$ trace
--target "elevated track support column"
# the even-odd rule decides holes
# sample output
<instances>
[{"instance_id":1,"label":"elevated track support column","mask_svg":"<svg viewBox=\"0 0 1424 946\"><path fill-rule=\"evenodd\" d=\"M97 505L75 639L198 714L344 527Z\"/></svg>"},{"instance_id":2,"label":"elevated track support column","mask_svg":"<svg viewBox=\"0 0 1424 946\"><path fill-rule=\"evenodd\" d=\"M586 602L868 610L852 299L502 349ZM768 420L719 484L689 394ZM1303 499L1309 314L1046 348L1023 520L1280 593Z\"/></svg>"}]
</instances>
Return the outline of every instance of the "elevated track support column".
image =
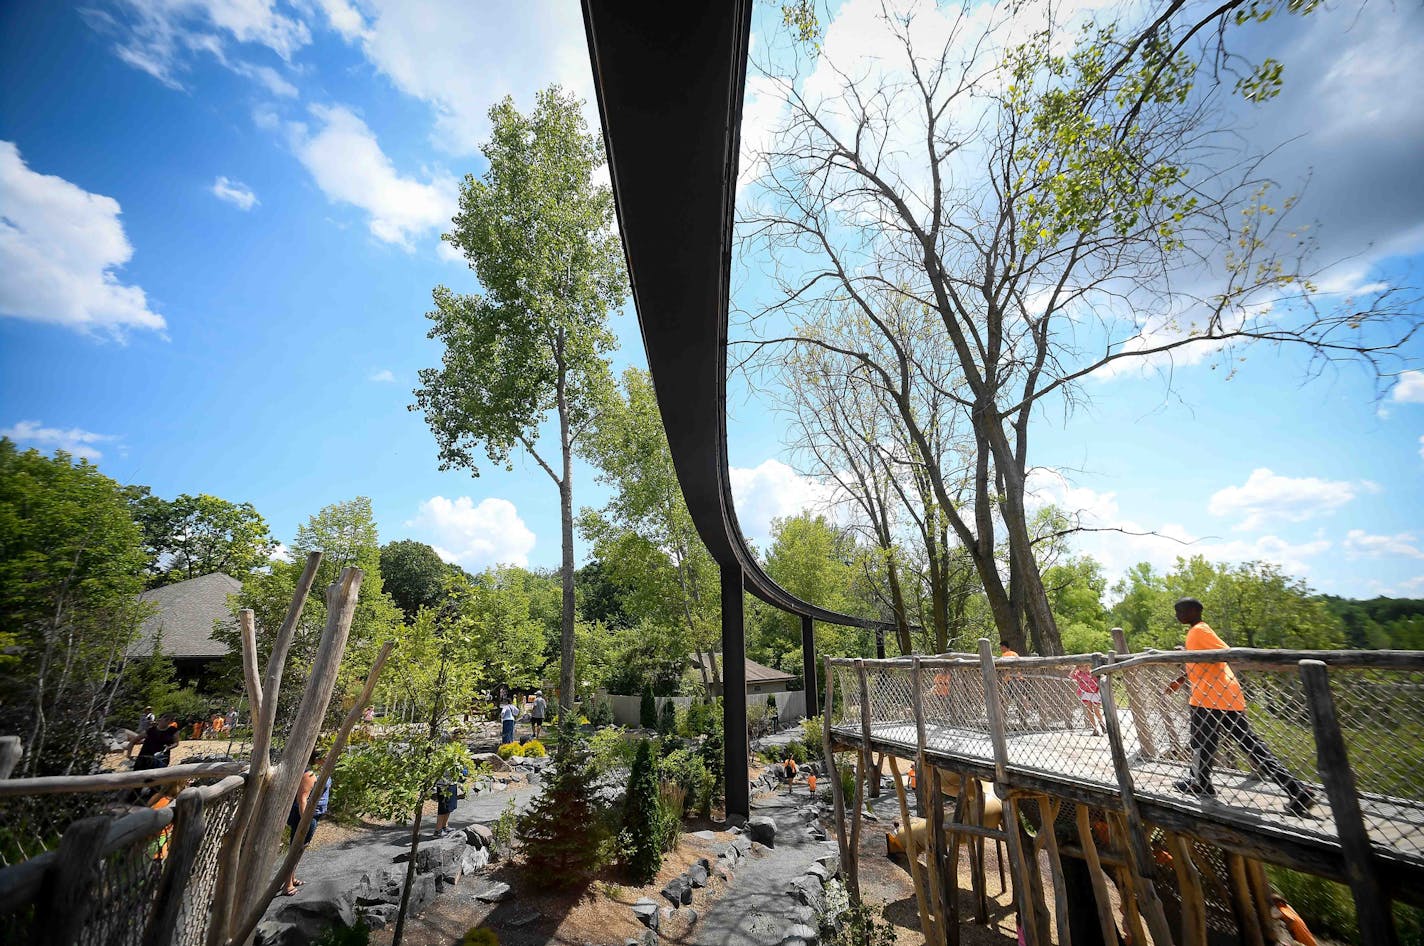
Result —
<instances>
[{"instance_id":1,"label":"elevated track support column","mask_svg":"<svg viewBox=\"0 0 1424 946\"><path fill-rule=\"evenodd\" d=\"M747 718L744 607L744 577L740 568L725 566L721 566L721 625L723 664L722 670L724 711L724 766L726 813L729 820L746 820L750 810L750 786L748 776L749 748Z\"/></svg>"},{"instance_id":2,"label":"elevated track support column","mask_svg":"<svg viewBox=\"0 0 1424 946\"><path fill-rule=\"evenodd\" d=\"M818 694L816 653L813 620L810 615L804 614L801 617L801 639L803 663L803 688L805 696L805 715L808 719L814 716L819 704Z\"/></svg>"}]
</instances>

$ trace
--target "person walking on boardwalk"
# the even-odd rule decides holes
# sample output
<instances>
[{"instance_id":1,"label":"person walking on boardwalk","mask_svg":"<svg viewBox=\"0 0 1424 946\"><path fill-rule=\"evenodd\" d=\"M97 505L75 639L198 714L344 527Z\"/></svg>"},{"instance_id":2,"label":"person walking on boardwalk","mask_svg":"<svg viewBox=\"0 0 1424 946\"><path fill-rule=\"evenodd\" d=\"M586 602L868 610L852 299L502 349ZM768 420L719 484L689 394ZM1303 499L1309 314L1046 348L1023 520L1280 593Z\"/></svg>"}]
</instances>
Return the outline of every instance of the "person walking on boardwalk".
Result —
<instances>
[{"instance_id":1,"label":"person walking on boardwalk","mask_svg":"<svg viewBox=\"0 0 1424 946\"><path fill-rule=\"evenodd\" d=\"M1068 676L1076 684L1079 697L1092 728L1092 734L1096 736L1103 734L1104 726L1101 710L1102 701L1099 683L1091 672L1088 664L1077 664Z\"/></svg>"},{"instance_id":2,"label":"person walking on boardwalk","mask_svg":"<svg viewBox=\"0 0 1424 946\"><path fill-rule=\"evenodd\" d=\"M1231 668L1224 662L1186 663L1184 673L1167 686L1167 693L1174 692L1186 683L1190 685L1190 742L1193 753L1191 777L1173 783L1178 792L1213 798L1212 769L1222 735L1226 735L1244 751L1257 769L1281 787L1287 796L1286 813L1298 816L1306 815L1315 803L1314 795L1287 770L1250 727L1244 693ZM1185 639L1185 651L1226 650L1228 646L1202 619L1204 606L1196 598L1183 598L1175 603L1176 620L1189 627Z\"/></svg>"},{"instance_id":3,"label":"person walking on boardwalk","mask_svg":"<svg viewBox=\"0 0 1424 946\"><path fill-rule=\"evenodd\" d=\"M311 755L309 764L302 775L297 792L288 814L287 825L291 832L291 844L300 843L304 848L310 844L320 820L328 812L332 782L329 778L317 793L316 772L325 764L325 753L318 748ZM305 809L315 792L317 796L316 804L304 838L298 841L297 832ZM304 882L296 878L295 865L287 876L283 889L278 895L290 897L295 895Z\"/></svg>"},{"instance_id":4,"label":"person walking on boardwalk","mask_svg":"<svg viewBox=\"0 0 1424 946\"><path fill-rule=\"evenodd\" d=\"M540 689L535 692L531 713L531 726L533 739L539 739L547 711L547 702Z\"/></svg>"}]
</instances>

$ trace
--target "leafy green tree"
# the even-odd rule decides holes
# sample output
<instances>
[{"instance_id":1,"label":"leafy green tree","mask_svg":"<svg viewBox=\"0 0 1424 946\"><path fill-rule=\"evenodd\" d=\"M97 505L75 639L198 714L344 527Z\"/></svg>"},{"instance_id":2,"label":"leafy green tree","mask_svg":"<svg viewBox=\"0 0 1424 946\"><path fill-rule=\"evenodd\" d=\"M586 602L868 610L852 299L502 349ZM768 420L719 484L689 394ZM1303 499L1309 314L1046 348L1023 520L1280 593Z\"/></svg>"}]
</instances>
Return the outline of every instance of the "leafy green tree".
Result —
<instances>
[{"instance_id":1,"label":"leafy green tree","mask_svg":"<svg viewBox=\"0 0 1424 946\"><path fill-rule=\"evenodd\" d=\"M597 416L583 452L600 471L599 481L613 489L609 501L597 511L585 507L578 522L581 534L592 543L601 569L625 591L623 599L627 607L649 623L682 628L680 659L686 657L686 642L698 653L704 687L720 683L715 653L720 633L719 572L704 546L684 502L649 373L634 367L623 372L620 394L608 398Z\"/></svg>"},{"instance_id":2,"label":"leafy green tree","mask_svg":"<svg viewBox=\"0 0 1424 946\"><path fill-rule=\"evenodd\" d=\"M607 810L597 791L597 774L593 765L587 739L569 713L561 713L556 726L557 740L552 756L553 774L546 777L539 794L519 820L517 830L530 876L539 885L558 888L583 884L607 858Z\"/></svg>"},{"instance_id":3,"label":"leafy green tree","mask_svg":"<svg viewBox=\"0 0 1424 946\"><path fill-rule=\"evenodd\" d=\"M482 150L490 166L481 179L465 177L453 231L443 238L465 255L484 293L468 296L437 286L430 336L443 345L442 368L421 369L416 402L436 438L442 469L461 467L479 475L476 453L480 447L490 462L508 468L512 451L521 446L557 487L560 502L562 579L560 704L567 708L575 701L574 635L573 458L611 386L606 354L616 346L606 320L623 302L626 283L621 246L613 227L613 200L608 188L594 185L592 175L605 161L600 137L586 132L580 100L555 86L539 93L533 113L523 116L508 97L491 110L492 137ZM556 447L542 446L540 431L552 412L555 422Z\"/></svg>"},{"instance_id":4,"label":"leafy green tree","mask_svg":"<svg viewBox=\"0 0 1424 946\"><path fill-rule=\"evenodd\" d=\"M606 627L617 628L627 628L634 623L625 603L630 590L614 579L607 565L596 557L576 572L576 587L579 617L586 622L598 622Z\"/></svg>"},{"instance_id":5,"label":"leafy green tree","mask_svg":"<svg viewBox=\"0 0 1424 946\"><path fill-rule=\"evenodd\" d=\"M276 545L263 518L251 503L235 503L207 494L183 494L170 501L152 495L147 487L130 487L131 507L135 519L143 530L144 543L149 555L149 587L155 587L220 571L240 579L268 564Z\"/></svg>"},{"instance_id":6,"label":"leafy green tree","mask_svg":"<svg viewBox=\"0 0 1424 946\"><path fill-rule=\"evenodd\" d=\"M151 705L156 715L173 712L175 695L179 691L173 659L163 650L163 635L161 625L155 634L150 654L147 658L131 659L123 684L124 699L117 709L124 728L136 729L144 708Z\"/></svg>"},{"instance_id":7,"label":"leafy green tree","mask_svg":"<svg viewBox=\"0 0 1424 946\"><path fill-rule=\"evenodd\" d=\"M770 545L765 562L766 573L793 594L831 609L851 613L864 613L869 607L860 592L859 579L865 569L860 563L861 551L848 533L836 527L823 515L804 514L773 520ZM799 676L802 669L800 655L800 618L757 603L751 609L748 651L752 659ZM818 654L871 656L872 635L860 629L821 624L816 627Z\"/></svg>"},{"instance_id":8,"label":"leafy green tree","mask_svg":"<svg viewBox=\"0 0 1424 946\"><path fill-rule=\"evenodd\" d=\"M443 587L451 572L449 567L428 544L412 540L399 540L385 544L380 551L380 569L384 588L409 621L424 607L434 606L440 599Z\"/></svg>"},{"instance_id":9,"label":"leafy green tree","mask_svg":"<svg viewBox=\"0 0 1424 946\"><path fill-rule=\"evenodd\" d=\"M639 885L649 883L657 874L663 862L662 835L662 816L657 775L650 740L644 739L639 741L636 753L630 772L623 814L623 825L627 838L627 868L632 880Z\"/></svg>"},{"instance_id":10,"label":"leafy green tree","mask_svg":"<svg viewBox=\"0 0 1424 946\"><path fill-rule=\"evenodd\" d=\"M101 750L99 738L120 681L125 653L147 612L137 601L146 559L139 528L132 519L124 490L91 464L58 450L51 458L31 449L21 453L10 439L0 437L0 630L9 662L0 678L0 732L19 734L26 750L17 774L28 776L89 772Z\"/></svg>"},{"instance_id":11,"label":"leafy green tree","mask_svg":"<svg viewBox=\"0 0 1424 946\"><path fill-rule=\"evenodd\" d=\"M1106 587L1106 580L1100 564L1089 556L1069 558L1044 570L1043 578L1050 605L1062 637L1064 652L1069 653L1105 652L1113 649L1107 612L1102 600Z\"/></svg>"}]
</instances>

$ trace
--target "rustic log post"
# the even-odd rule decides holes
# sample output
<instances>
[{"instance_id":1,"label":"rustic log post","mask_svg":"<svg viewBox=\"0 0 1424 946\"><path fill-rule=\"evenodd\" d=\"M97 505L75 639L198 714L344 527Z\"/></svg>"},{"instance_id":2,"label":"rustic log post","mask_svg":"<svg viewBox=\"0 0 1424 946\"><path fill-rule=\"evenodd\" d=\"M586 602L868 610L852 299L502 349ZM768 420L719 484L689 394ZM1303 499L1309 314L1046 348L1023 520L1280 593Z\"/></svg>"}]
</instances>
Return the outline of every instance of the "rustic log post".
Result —
<instances>
[{"instance_id":1,"label":"rustic log post","mask_svg":"<svg viewBox=\"0 0 1424 946\"><path fill-rule=\"evenodd\" d=\"M1249 946L1264 946L1261 920L1257 915L1248 880L1244 857L1236 852L1226 852L1233 908L1238 920L1241 942Z\"/></svg>"},{"instance_id":2,"label":"rustic log post","mask_svg":"<svg viewBox=\"0 0 1424 946\"><path fill-rule=\"evenodd\" d=\"M923 933L927 945L940 942L936 925L936 917L932 915L926 881L919 863L918 843L915 838L905 788L900 774L897 756L887 753L888 760L901 814L905 852L915 891L917 905Z\"/></svg>"},{"instance_id":3,"label":"rustic log post","mask_svg":"<svg viewBox=\"0 0 1424 946\"><path fill-rule=\"evenodd\" d=\"M1040 831L1049 860L1050 872L1054 888L1054 904L1059 946L1071 946L1068 894L1056 834L1057 816L1061 803L1041 794L1038 799L1041 821Z\"/></svg>"},{"instance_id":4,"label":"rustic log post","mask_svg":"<svg viewBox=\"0 0 1424 946\"><path fill-rule=\"evenodd\" d=\"M1152 881L1152 861L1142 826L1143 820L1137 803L1132 775L1128 764L1110 675L1100 675L1104 719L1108 730L1110 748L1124 813L1126 817L1124 846L1132 872L1138 881L1140 910L1149 928L1154 943L1164 946L1173 942L1163 908Z\"/></svg>"},{"instance_id":5,"label":"rustic log post","mask_svg":"<svg viewBox=\"0 0 1424 946\"><path fill-rule=\"evenodd\" d=\"M1267 944L1276 944L1279 940L1277 923L1273 920L1269 895L1269 886L1262 862L1254 858L1247 858L1245 863L1248 881L1257 913L1260 918L1263 935Z\"/></svg>"},{"instance_id":6,"label":"rustic log post","mask_svg":"<svg viewBox=\"0 0 1424 946\"><path fill-rule=\"evenodd\" d=\"M35 914L44 921L35 924L41 946L68 946L79 942L91 909L97 899L95 890L101 871L100 854L112 819L106 816L100 815L79 820L70 825L61 838L56 859L46 874Z\"/></svg>"},{"instance_id":7,"label":"rustic log post","mask_svg":"<svg viewBox=\"0 0 1424 946\"><path fill-rule=\"evenodd\" d=\"M1205 905L1201 879L1191 855L1190 842L1180 834L1170 832L1166 836L1179 889L1181 902L1181 946L1207 946L1207 931Z\"/></svg>"},{"instance_id":8,"label":"rustic log post","mask_svg":"<svg viewBox=\"0 0 1424 946\"><path fill-rule=\"evenodd\" d=\"M1348 881L1355 902L1362 941L1367 946L1393 946L1397 941L1389 900L1381 884L1370 839L1362 816L1353 772L1340 728L1326 665L1320 660L1301 660L1299 666L1316 741L1317 767L1327 794L1339 838Z\"/></svg>"},{"instance_id":9,"label":"rustic log post","mask_svg":"<svg viewBox=\"0 0 1424 946\"><path fill-rule=\"evenodd\" d=\"M856 659L855 663L860 707L860 719L862 736L860 749L856 762L856 779L854 797L854 809L851 815L851 865L855 873L855 886L859 891L859 877L858 873L861 830L865 802L866 780L870 774L870 725L868 688L863 659Z\"/></svg>"},{"instance_id":10,"label":"rustic log post","mask_svg":"<svg viewBox=\"0 0 1424 946\"><path fill-rule=\"evenodd\" d=\"M939 934L944 932L945 912L943 902L940 867L942 843L943 814L942 805L936 790L938 783L937 770L930 766L927 754L926 724L924 716L921 680L920 658L916 655L912 660L912 682L911 691L912 709L915 719L917 746L917 779L916 788L917 804L928 795L930 816L927 820L927 827L931 833L927 836L926 853L927 876L926 881L927 905L936 920Z\"/></svg>"},{"instance_id":11,"label":"rustic log post","mask_svg":"<svg viewBox=\"0 0 1424 946\"><path fill-rule=\"evenodd\" d=\"M206 831L206 821L202 792L190 787L180 793L174 803L174 819L152 912L143 936L143 946L169 946L173 943L178 920L190 875L200 846Z\"/></svg>"},{"instance_id":12,"label":"rustic log post","mask_svg":"<svg viewBox=\"0 0 1424 946\"><path fill-rule=\"evenodd\" d=\"M844 794L833 748L832 731L835 676L832 670L831 657L826 657L825 662L824 687L824 705L822 721L822 739L826 765L826 776L830 783L840 859L846 873L848 891L854 903L859 903L858 877L852 884L851 877L852 860L848 843Z\"/></svg>"},{"instance_id":13,"label":"rustic log post","mask_svg":"<svg viewBox=\"0 0 1424 946\"><path fill-rule=\"evenodd\" d=\"M958 878L960 859L960 846L964 838L960 831L951 831L948 856L945 861L945 868L942 874L945 886L946 920L946 933L950 946L959 946L960 937L959 932L960 919ZM972 780L961 776L956 801L954 819L955 825L963 824L969 815L968 786ZM936 768L937 777L940 771Z\"/></svg>"},{"instance_id":14,"label":"rustic log post","mask_svg":"<svg viewBox=\"0 0 1424 946\"><path fill-rule=\"evenodd\" d=\"M0 736L0 780L8 780L23 754L23 748L19 736L13 735Z\"/></svg>"},{"instance_id":15,"label":"rustic log post","mask_svg":"<svg viewBox=\"0 0 1424 946\"><path fill-rule=\"evenodd\" d=\"M1079 803L1076 807L1076 820L1080 844L1087 864L1094 893L1097 914L1105 946L1116 946L1119 939L1111 901L1092 829L1089 806Z\"/></svg>"},{"instance_id":16,"label":"rustic log post","mask_svg":"<svg viewBox=\"0 0 1424 946\"><path fill-rule=\"evenodd\" d=\"M988 906L985 852L985 837L976 834L968 840L971 872L971 888L975 903L976 922L982 925L988 925ZM967 790L970 823L981 828L985 827L984 796L981 784L977 778L968 775L963 779ZM1001 849L996 839L995 846L997 867L1001 883L1001 894L1006 891L1002 859L998 856Z\"/></svg>"},{"instance_id":17,"label":"rustic log post","mask_svg":"<svg viewBox=\"0 0 1424 946\"><path fill-rule=\"evenodd\" d=\"M1158 706L1157 694L1146 694L1135 681L1125 678L1124 682L1130 702L1134 725L1143 757L1150 759L1159 757L1151 722L1152 709ZM1131 654L1123 628L1114 626L1111 630L1115 654Z\"/></svg>"}]
</instances>

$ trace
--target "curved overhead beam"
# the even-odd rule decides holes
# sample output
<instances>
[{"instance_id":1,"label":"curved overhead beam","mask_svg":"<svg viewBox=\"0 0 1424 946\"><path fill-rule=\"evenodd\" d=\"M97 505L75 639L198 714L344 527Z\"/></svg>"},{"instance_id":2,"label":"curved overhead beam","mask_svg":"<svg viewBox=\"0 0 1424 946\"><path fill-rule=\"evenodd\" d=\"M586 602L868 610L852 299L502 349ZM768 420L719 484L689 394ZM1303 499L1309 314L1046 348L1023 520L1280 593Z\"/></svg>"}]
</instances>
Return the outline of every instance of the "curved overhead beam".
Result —
<instances>
[{"instance_id":1,"label":"curved overhead beam","mask_svg":"<svg viewBox=\"0 0 1424 946\"><path fill-rule=\"evenodd\" d=\"M726 428L726 357L731 257L741 118L752 3L687 0L673 4L611 0L583 0L585 22L606 148L631 287L656 395L683 495L703 542L720 566L741 569L749 591L778 608L828 623L874 628L890 625L833 611L798 598L773 581L756 561L739 528L730 486Z\"/></svg>"}]
</instances>

